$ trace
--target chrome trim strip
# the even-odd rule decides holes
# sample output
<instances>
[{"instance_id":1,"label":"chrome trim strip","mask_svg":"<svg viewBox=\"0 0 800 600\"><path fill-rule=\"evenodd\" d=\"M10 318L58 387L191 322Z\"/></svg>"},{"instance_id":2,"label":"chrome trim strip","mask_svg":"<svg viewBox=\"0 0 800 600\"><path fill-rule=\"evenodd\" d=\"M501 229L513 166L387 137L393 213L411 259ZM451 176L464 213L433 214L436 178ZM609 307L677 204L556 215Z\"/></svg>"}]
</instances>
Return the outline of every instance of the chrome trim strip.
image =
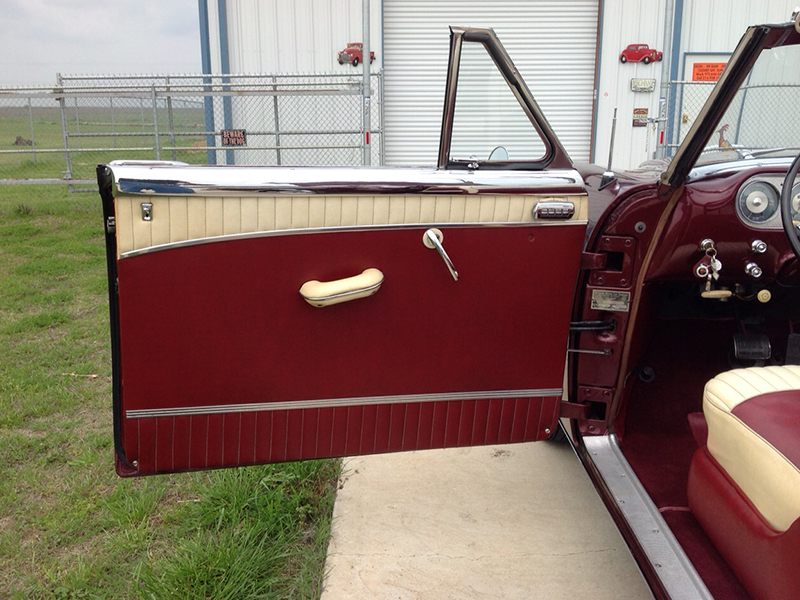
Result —
<instances>
[{"instance_id":1,"label":"chrome trim strip","mask_svg":"<svg viewBox=\"0 0 800 600\"><path fill-rule=\"evenodd\" d=\"M546 389L509 390L401 395L355 397L350 398L316 399L308 400L261 402L256 403L168 408L138 409L125 411L126 418L131 419L236 413L342 407L351 407L390 404L417 403L490 399L545 397L561 396L564 391L560 388L550 388Z\"/></svg>"},{"instance_id":2,"label":"chrome trim strip","mask_svg":"<svg viewBox=\"0 0 800 600\"><path fill-rule=\"evenodd\" d=\"M496 223L486 222L464 223L421 223L334 227L287 229L245 233L199 238L157 245L125 252L120 254L120 259L130 258L155 252L212 243L282 236L327 233L343 233L361 231L380 231L418 229L422 230L430 227L447 228L460 228L469 227L473 228L523 227L547 227L584 226L588 225L588 220L572 220L568 221L540 221Z\"/></svg>"},{"instance_id":3,"label":"chrome trim strip","mask_svg":"<svg viewBox=\"0 0 800 600\"><path fill-rule=\"evenodd\" d=\"M582 441L592 461L599 472L617 506L626 520L671 598L686 600L714 600L712 596L657 508L620 450L616 435L583 437Z\"/></svg>"},{"instance_id":4,"label":"chrome trim strip","mask_svg":"<svg viewBox=\"0 0 800 600\"><path fill-rule=\"evenodd\" d=\"M300 194L346 195L354 193L364 195L401 194L543 194L551 195L570 194L585 194L584 182L579 172L573 169L551 169L542 171L490 170L473 171L463 170L440 170L427 168L343 167L283 167L207 165L182 165L171 163L152 163L113 161L108 166L112 170L116 193L136 195L185 195Z\"/></svg>"}]
</instances>

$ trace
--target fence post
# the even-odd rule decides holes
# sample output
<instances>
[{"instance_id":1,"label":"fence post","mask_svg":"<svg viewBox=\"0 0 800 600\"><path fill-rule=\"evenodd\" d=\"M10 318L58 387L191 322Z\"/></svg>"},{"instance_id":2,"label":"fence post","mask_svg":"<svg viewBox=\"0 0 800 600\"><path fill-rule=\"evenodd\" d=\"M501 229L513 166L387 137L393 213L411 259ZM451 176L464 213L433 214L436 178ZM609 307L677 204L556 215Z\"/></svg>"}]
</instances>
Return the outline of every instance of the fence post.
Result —
<instances>
[{"instance_id":1,"label":"fence post","mask_svg":"<svg viewBox=\"0 0 800 600\"><path fill-rule=\"evenodd\" d=\"M160 149L160 145L158 123L157 105L157 101L155 85L152 85L151 90L152 101L153 109L153 114L154 130L155 140L156 160L161 160Z\"/></svg>"},{"instance_id":2,"label":"fence post","mask_svg":"<svg viewBox=\"0 0 800 600\"><path fill-rule=\"evenodd\" d=\"M74 102L75 115L76 127L76 134L81 134L80 128L78 99L77 96L73 98ZM79 135L76 141L77 148L82 148L81 140Z\"/></svg>"},{"instance_id":3,"label":"fence post","mask_svg":"<svg viewBox=\"0 0 800 600\"><path fill-rule=\"evenodd\" d=\"M276 157L276 163L279 167L282 163L281 148L280 122L279 117L279 105L278 96L276 92L273 96L274 123L275 133ZM273 90L277 92L277 79L275 75L272 76L273 86Z\"/></svg>"},{"instance_id":4,"label":"fence post","mask_svg":"<svg viewBox=\"0 0 800 600\"><path fill-rule=\"evenodd\" d=\"M62 94L58 99L60 107L63 140L64 144L65 170L62 174L62 179L72 180L72 175L71 158L69 150L69 138L67 120L67 112L65 99ZM57 79L58 91L63 92L63 87L61 74L57 73Z\"/></svg>"},{"instance_id":5,"label":"fence post","mask_svg":"<svg viewBox=\"0 0 800 600\"><path fill-rule=\"evenodd\" d=\"M28 97L29 119L30 131L31 139L33 154L33 161L35 165L37 163L36 152L36 145L34 133L33 120L31 99Z\"/></svg>"},{"instance_id":6,"label":"fence post","mask_svg":"<svg viewBox=\"0 0 800 600\"><path fill-rule=\"evenodd\" d=\"M110 112L110 118L112 138L112 144L115 149L116 147L115 123L114 117L114 113L113 96L109 96Z\"/></svg>"},{"instance_id":7,"label":"fence post","mask_svg":"<svg viewBox=\"0 0 800 600\"><path fill-rule=\"evenodd\" d=\"M169 76L165 76L167 97L166 97L168 116L168 121L171 143L172 148L171 153L173 162L177 160L175 147L176 149L172 102L171 91L169 84L170 80Z\"/></svg>"}]
</instances>

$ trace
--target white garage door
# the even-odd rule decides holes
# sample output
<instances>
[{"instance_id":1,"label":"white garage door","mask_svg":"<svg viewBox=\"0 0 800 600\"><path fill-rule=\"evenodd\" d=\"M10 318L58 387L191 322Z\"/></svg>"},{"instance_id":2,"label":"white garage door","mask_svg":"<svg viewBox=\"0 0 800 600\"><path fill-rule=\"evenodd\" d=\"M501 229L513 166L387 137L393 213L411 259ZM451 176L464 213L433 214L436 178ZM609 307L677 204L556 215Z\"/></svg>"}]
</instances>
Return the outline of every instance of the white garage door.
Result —
<instances>
[{"instance_id":1,"label":"white garage door","mask_svg":"<svg viewBox=\"0 0 800 600\"><path fill-rule=\"evenodd\" d=\"M495 30L573 160L588 160L590 151L598 13L598 0L505 0L501 1L449 0L383 0L385 92L385 161L387 165L414 165L435 166L437 158L449 45L449 26L491 27Z\"/></svg>"}]
</instances>

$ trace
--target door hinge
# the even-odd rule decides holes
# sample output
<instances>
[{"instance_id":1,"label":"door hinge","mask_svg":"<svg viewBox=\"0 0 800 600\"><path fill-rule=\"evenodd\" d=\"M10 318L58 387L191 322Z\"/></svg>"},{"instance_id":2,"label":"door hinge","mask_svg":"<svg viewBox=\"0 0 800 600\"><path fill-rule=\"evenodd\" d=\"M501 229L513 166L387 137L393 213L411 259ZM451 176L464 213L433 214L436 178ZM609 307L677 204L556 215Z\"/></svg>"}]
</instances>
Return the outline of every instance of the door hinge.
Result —
<instances>
[{"instance_id":1,"label":"door hinge","mask_svg":"<svg viewBox=\"0 0 800 600\"><path fill-rule=\"evenodd\" d=\"M613 317L606 320L592 320L576 321L570 322L569 330L572 332L591 331L616 331L617 321ZM598 352L604 354L610 354L610 352Z\"/></svg>"},{"instance_id":2,"label":"door hinge","mask_svg":"<svg viewBox=\"0 0 800 600\"><path fill-rule=\"evenodd\" d=\"M110 234L114 234L116 230L116 223L115 216L110 216L107 218L106 225L107 233Z\"/></svg>"},{"instance_id":3,"label":"door hinge","mask_svg":"<svg viewBox=\"0 0 800 600\"><path fill-rule=\"evenodd\" d=\"M589 270L602 269L606 268L608 261L608 253L596 253L584 252L581 254L580 269L585 270Z\"/></svg>"},{"instance_id":4,"label":"door hinge","mask_svg":"<svg viewBox=\"0 0 800 600\"><path fill-rule=\"evenodd\" d=\"M562 401L560 407L560 418L576 419L580 419L584 420L588 418L590 407L588 404L584 404Z\"/></svg>"}]
</instances>

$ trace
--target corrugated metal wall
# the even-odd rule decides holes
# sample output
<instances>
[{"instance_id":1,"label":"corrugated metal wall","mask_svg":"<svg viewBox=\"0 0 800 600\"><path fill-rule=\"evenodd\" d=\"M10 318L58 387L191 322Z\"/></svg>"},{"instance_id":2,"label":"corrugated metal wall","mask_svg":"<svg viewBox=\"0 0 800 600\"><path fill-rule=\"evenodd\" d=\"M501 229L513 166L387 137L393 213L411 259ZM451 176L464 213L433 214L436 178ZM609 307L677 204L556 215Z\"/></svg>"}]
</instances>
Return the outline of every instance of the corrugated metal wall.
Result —
<instances>
[{"instance_id":1,"label":"corrugated metal wall","mask_svg":"<svg viewBox=\"0 0 800 600\"><path fill-rule=\"evenodd\" d=\"M372 0L371 44L378 57L373 69L385 68L387 105L385 114L387 164L435 164L438 145L449 33L448 25L490 26L496 30L574 160L591 160L604 165L608 160L613 110L619 108L613 165L618 169L634 167L655 154L656 126L633 127L634 109L647 109L649 117L658 117L661 79L670 79L665 63L619 63L619 53L630 43L645 43L668 52L674 36L664 25L671 6L682 7L676 73L682 79L688 54L730 52L749 24L787 21L797 0L500 0ZM233 72L269 73L356 72L350 65L339 65L335 55L350 41L361 41L361 0L227 0L230 65ZM217 0L208 0L212 59L217 73L220 65ZM602 15L602 35L595 121L592 116L595 87L595 64L598 1ZM632 92L631 79L654 79L654 92ZM593 148L590 141L593 128L596 134Z\"/></svg>"},{"instance_id":2,"label":"corrugated metal wall","mask_svg":"<svg viewBox=\"0 0 800 600\"><path fill-rule=\"evenodd\" d=\"M619 54L628 44L645 43L668 52L672 45L672 34L665 39L665 20L670 5L683 9L677 20L681 27L674 34L679 43L676 70L678 80L691 79L691 73L686 74L686 66L693 55L706 54L703 60L726 62L724 54L732 52L748 25L769 22L782 22L788 20L798 0L685 0L681 3L674 0L603 0L602 49L600 60L594 162L605 165L608 160L613 112L618 107L618 117L613 164L615 169L633 168L652 157L656 149L657 127L653 122L645 127L633 127L634 109L647 109L649 117L658 117L662 78L669 80L669 72L663 73L664 64L620 63ZM680 115L687 114L686 128L696 116L711 86L702 90L692 89L691 106L685 106L688 96L678 95L670 113L678 116L676 128L680 128ZM655 79L654 92L632 92L631 79ZM680 137L681 131L675 131L675 140Z\"/></svg>"},{"instance_id":3,"label":"corrugated metal wall","mask_svg":"<svg viewBox=\"0 0 800 600\"><path fill-rule=\"evenodd\" d=\"M684 0L684 15L681 39L681 46L685 51L700 52L728 52L732 51L748 26L763 23L781 23L789 20L794 9L798 4L798 0Z\"/></svg>"},{"instance_id":4,"label":"corrugated metal wall","mask_svg":"<svg viewBox=\"0 0 800 600\"><path fill-rule=\"evenodd\" d=\"M638 166L655 150L656 133L652 126L633 127L633 109L647 109L650 117L658 116L662 63L654 62L649 64L629 62L624 64L619 61L620 52L629 45L642 43L661 51L665 51L664 30L665 0L642 0L635 2L624 0L604 0L602 28L602 51L598 86L597 127L594 162L604 165L608 163L613 115L616 107L618 121L616 130L615 149L612 165L616 170ZM654 79L654 92L631 92L631 79Z\"/></svg>"},{"instance_id":5,"label":"corrugated metal wall","mask_svg":"<svg viewBox=\"0 0 800 600\"><path fill-rule=\"evenodd\" d=\"M437 157L447 63L450 25L490 27L494 28L572 158L585 160L589 157L598 12L597 0L510 0L487 2L473 2L446 0L384 0L386 163L396 165L434 165Z\"/></svg>"},{"instance_id":6,"label":"corrugated metal wall","mask_svg":"<svg viewBox=\"0 0 800 600\"><path fill-rule=\"evenodd\" d=\"M230 71L236 73L347 73L358 72L351 65L338 65L337 54L350 42L362 41L362 0L227 0L227 11ZM376 70L380 68L381 52L381 0L371 0L371 45L377 59L373 66ZM217 11L217 0L208 0L212 47L212 55L219 67L219 41Z\"/></svg>"}]
</instances>

